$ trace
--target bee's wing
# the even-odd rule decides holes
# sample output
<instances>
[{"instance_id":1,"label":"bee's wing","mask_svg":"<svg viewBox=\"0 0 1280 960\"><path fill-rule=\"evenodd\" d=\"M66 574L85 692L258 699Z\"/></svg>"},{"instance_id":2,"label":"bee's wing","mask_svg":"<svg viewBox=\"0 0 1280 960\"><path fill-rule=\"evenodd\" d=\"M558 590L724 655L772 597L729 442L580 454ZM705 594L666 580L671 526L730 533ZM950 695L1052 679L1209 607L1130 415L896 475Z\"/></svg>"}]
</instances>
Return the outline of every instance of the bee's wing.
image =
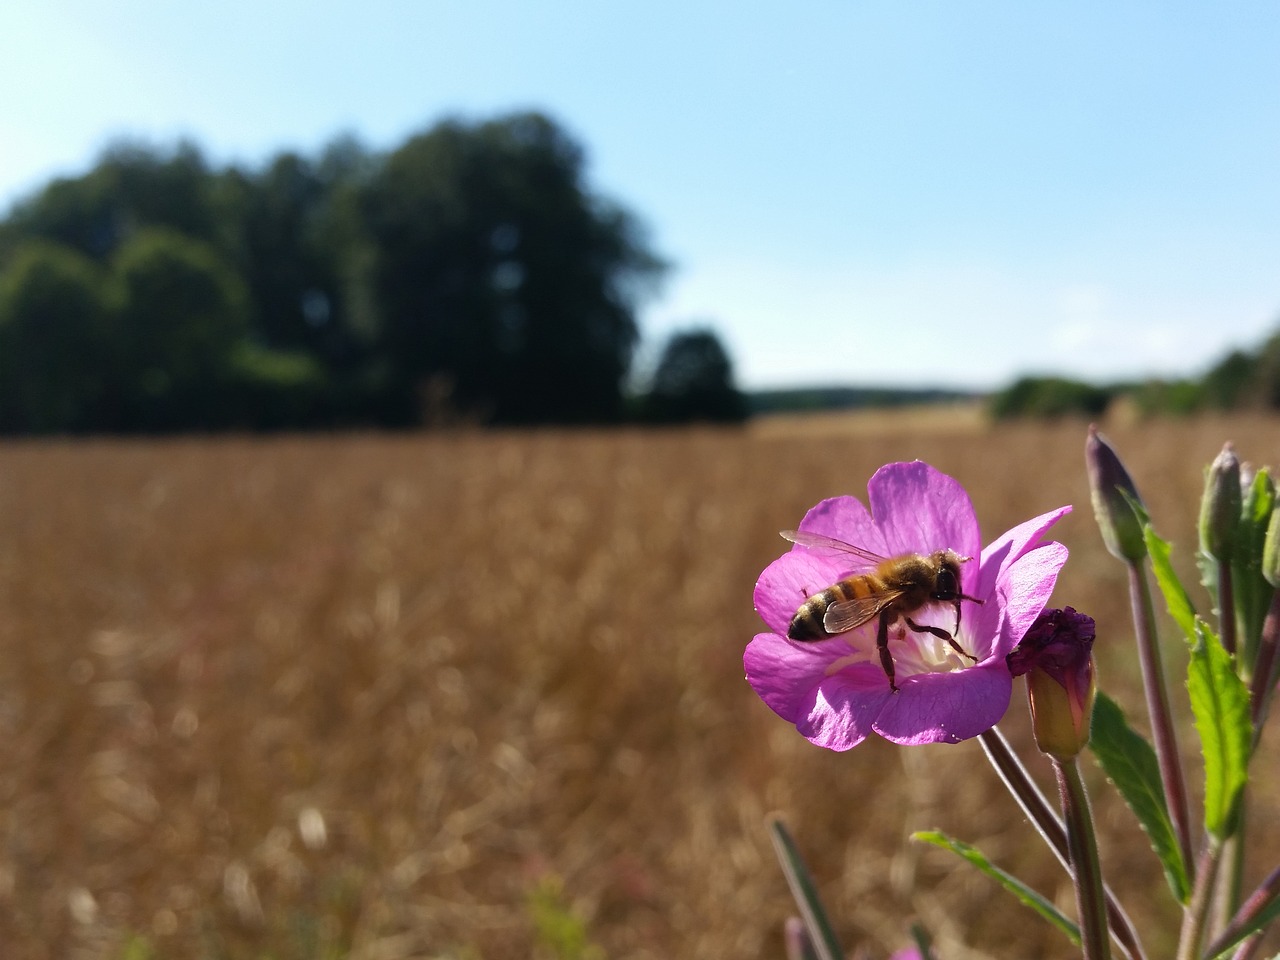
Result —
<instances>
[{"instance_id":1,"label":"bee's wing","mask_svg":"<svg viewBox=\"0 0 1280 960\"><path fill-rule=\"evenodd\" d=\"M825 535L800 530L784 530L779 533L784 538L794 543L828 553L835 553L856 558L864 565L874 566L884 562L886 558L871 551Z\"/></svg>"},{"instance_id":2,"label":"bee's wing","mask_svg":"<svg viewBox=\"0 0 1280 960\"><path fill-rule=\"evenodd\" d=\"M833 635L852 630L872 620L887 606L903 595L901 590L887 590L868 595L830 604L825 611L823 619L823 627L826 632Z\"/></svg>"}]
</instances>

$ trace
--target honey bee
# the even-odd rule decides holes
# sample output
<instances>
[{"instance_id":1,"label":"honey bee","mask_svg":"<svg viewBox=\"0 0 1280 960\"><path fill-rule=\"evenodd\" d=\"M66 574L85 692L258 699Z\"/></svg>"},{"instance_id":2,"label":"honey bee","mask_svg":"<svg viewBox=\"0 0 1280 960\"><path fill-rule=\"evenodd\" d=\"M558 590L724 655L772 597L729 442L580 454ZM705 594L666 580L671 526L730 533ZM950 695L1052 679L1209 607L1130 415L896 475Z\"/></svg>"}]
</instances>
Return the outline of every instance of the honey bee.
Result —
<instances>
[{"instance_id":1,"label":"honey bee","mask_svg":"<svg viewBox=\"0 0 1280 960\"><path fill-rule=\"evenodd\" d=\"M957 653L975 663L978 659L961 648L955 638L961 624L961 601L984 602L961 591L961 565L971 559L946 548L929 554L910 553L888 558L839 540L814 533L793 530L781 532L785 539L807 547L840 553L855 558L866 572L856 572L805 599L788 625L788 638L798 641L819 641L857 628L879 617L876 643L881 664L893 691L897 692L894 663L888 645L891 625L899 620L913 632L930 634L948 643ZM951 603L955 611L955 629L950 632L940 627L917 623L911 616L932 603Z\"/></svg>"}]
</instances>

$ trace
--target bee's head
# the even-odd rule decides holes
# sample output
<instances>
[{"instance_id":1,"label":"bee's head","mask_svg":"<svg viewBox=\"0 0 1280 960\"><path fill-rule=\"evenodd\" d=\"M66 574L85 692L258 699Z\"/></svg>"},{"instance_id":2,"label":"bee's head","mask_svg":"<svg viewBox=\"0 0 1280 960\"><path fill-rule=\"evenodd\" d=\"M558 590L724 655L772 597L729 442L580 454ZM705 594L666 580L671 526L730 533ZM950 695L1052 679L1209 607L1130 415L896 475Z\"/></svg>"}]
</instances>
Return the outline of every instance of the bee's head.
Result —
<instances>
[{"instance_id":1,"label":"bee's head","mask_svg":"<svg viewBox=\"0 0 1280 960\"><path fill-rule=\"evenodd\" d=\"M962 557L950 550L940 550L933 555L938 570L933 593L933 598L941 600L958 600L962 597L961 588L961 576L960 569L962 564L967 562L972 558Z\"/></svg>"}]
</instances>

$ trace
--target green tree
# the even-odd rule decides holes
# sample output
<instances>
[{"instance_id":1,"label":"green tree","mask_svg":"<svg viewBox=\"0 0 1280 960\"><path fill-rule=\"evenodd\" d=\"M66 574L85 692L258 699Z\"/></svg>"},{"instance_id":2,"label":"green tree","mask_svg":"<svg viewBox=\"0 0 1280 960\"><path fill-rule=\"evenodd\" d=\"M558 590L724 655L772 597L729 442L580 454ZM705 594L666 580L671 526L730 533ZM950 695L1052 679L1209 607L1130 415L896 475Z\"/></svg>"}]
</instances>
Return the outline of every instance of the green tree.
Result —
<instances>
[{"instance_id":1,"label":"green tree","mask_svg":"<svg viewBox=\"0 0 1280 960\"><path fill-rule=\"evenodd\" d=\"M631 214L591 193L584 182L582 149L552 121L539 114L527 113L477 125L445 121L391 153L364 193L363 212L373 248L372 279L393 419L416 420L424 396L447 396L458 409L496 422L605 421L622 416L622 386L637 338L635 306L661 273L661 263L647 248L639 226Z\"/></svg>"},{"instance_id":2,"label":"green tree","mask_svg":"<svg viewBox=\"0 0 1280 960\"><path fill-rule=\"evenodd\" d=\"M1095 417L1104 413L1113 393L1110 389L1058 377L1024 377L992 396L990 407L992 415L999 419L1024 416L1050 418L1072 415Z\"/></svg>"},{"instance_id":3,"label":"green tree","mask_svg":"<svg viewBox=\"0 0 1280 960\"><path fill-rule=\"evenodd\" d=\"M104 415L105 384L110 354L103 271L87 257L63 245L35 241L17 249L0 277L0 430L36 433L82 431L99 426Z\"/></svg>"},{"instance_id":4,"label":"green tree","mask_svg":"<svg viewBox=\"0 0 1280 960\"><path fill-rule=\"evenodd\" d=\"M295 153L281 153L259 174L246 180L241 201L242 238L240 269L252 298L254 334L269 347L305 351L339 367L350 364L362 344L349 319L349 304L356 292L351 285L363 279L354 272L363 242L362 227L358 222L357 190L370 165L367 156L353 140L332 144L317 164Z\"/></svg>"},{"instance_id":5,"label":"green tree","mask_svg":"<svg viewBox=\"0 0 1280 960\"><path fill-rule=\"evenodd\" d=\"M731 359L717 335L707 327L673 333L666 343L655 371L646 402L647 419L665 423L695 420L731 422L744 420L746 414L745 400L735 385Z\"/></svg>"},{"instance_id":6,"label":"green tree","mask_svg":"<svg viewBox=\"0 0 1280 960\"><path fill-rule=\"evenodd\" d=\"M33 196L17 204L10 217L8 234L14 237L41 238L69 246L104 263L137 231L148 227L165 227L220 246L225 223L218 205L217 184L197 146L185 141L168 151L131 141L119 141L106 149L90 172L80 177L56 179Z\"/></svg>"},{"instance_id":7,"label":"green tree","mask_svg":"<svg viewBox=\"0 0 1280 960\"><path fill-rule=\"evenodd\" d=\"M123 426L162 430L217 427L225 422L226 389L233 376L236 353L248 333L246 295L238 277L208 244L171 231L155 229L140 232L121 249L113 264L116 287L115 332L116 349L115 386L122 398Z\"/></svg>"},{"instance_id":8,"label":"green tree","mask_svg":"<svg viewBox=\"0 0 1280 960\"><path fill-rule=\"evenodd\" d=\"M1210 368L1202 380L1203 393L1205 402L1217 409L1231 409L1256 403L1256 392L1259 369L1259 356L1235 349Z\"/></svg>"}]
</instances>

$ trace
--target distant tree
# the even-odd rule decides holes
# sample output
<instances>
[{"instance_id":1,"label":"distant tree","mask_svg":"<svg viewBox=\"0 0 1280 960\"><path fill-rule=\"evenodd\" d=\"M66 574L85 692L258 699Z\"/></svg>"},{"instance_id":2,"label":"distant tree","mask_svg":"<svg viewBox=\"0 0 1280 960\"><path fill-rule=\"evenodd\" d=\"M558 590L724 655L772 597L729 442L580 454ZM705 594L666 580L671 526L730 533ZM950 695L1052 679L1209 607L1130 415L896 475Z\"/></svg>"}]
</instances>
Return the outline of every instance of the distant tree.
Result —
<instances>
[{"instance_id":1,"label":"distant tree","mask_svg":"<svg viewBox=\"0 0 1280 960\"><path fill-rule=\"evenodd\" d=\"M707 327L675 333L668 339L654 373L646 404L648 419L666 423L699 420L726 422L742 421L746 415L746 404L734 381L731 360L717 335Z\"/></svg>"},{"instance_id":2,"label":"distant tree","mask_svg":"<svg viewBox=\"0 0 1280 960\"><path fill-rule=\"evenodd\" d=\"M280 153L260 174L245 176L240 187L239 214L242 226L238 263L252 302L252 326L259 341L273 348L304 351L335 367L347 366L356 361L361 339L351 320L351 308L358 295L353 285L366 279L359 269L363 227L358 221L357 191L372 163L354 140L332 144L317 163L294 153Z\"/></svg>"},{"instance_id":3,"label":"distant tree","mask_svg":"<svg viewBox=\"0 0 1280 960\"><path fill-rule=\"evenodd\" d=\"M1255 404L1269 410L1280 410L1280 331L1267 338L1257 353L1253 380Z\"/></svg>"},{"instance_id":4,"label":"distant tree","mask_svg":"<svg viewBox=\"0 0 1280 960\"><path fill-rule=\"evenodd\" d=\"M296 429L340 422L342 413L330 390L331 383L327 371L321 363L305 352L272 350L246 340L239 343L231 352L225 386L218 394L225 399L217 412L217 424L248 430Z\"/></svg>"},{"instance_id":5,"label":"distant tree","mask_svg":"<svg viewBox=\"0 0 1280 960\"><path fill-rule=\"evenodd\" d=\"M114 339L116 344L115 388L121 399L122 427L163 430L215 427L224 424L223 406L236 352L248 333L246 296L239 278L208 245L169 230L143 230L121 249L113 264L117 290Z\"/></svg>"},{"instance_id":6,"label":"distant tree","mask_svg":"<svg viewBox=\"0 0 1280 960\"><path fill-rule=\"evenodd\" d=\"M58 179L14 207L8 228L14 236L46 239L69 246L100 262L106 262L136 231L149 227L163 227L216 244L221 243L220 230L226 225L217 206L216 182L197 147L186 141L169 151L130 141L117 141L104 151L94 168L85 176Z\"/></svg>"},{"instance_id":7,"label":"distant tree","mask_svg":"<svg viewBox=\"0 0 1280 960\"><path fill-rule=\"evenodd\" d=\"M0 277L0 429L11 432L34 433L83 431L99 425L112 344L108 334L104 271L85 256L58 243L34 242L17 251Z\"/></svg>"},{"instance_id":8,"label":"distant tree","mask_svg":"<svg viewBox=\"0 0 1280 960\"><path fill-rule=\"evenodd\" d=\"M1168 380L1155 379L1131 386L1118 386L1115 392L1128 398L1138 412L1144 416L1157 415L1188 415L1203 409L1208 401L1204 384L1198 381L1188 379Z\"/></svg>"},{"instance_id":9,"label":"distant tree","mask_svg":"<svg viewBox=\"0 0 1280 960\"><path fill-rule=\"evenodd\" d=\"M527 112L482 124L444 122L386 155L372 155L351 137L337 138L316 159L286 151L259 169L211 169L194 144L161 148L133 141L117 141L84 175L57 179L19 203L0 224L0 274L7 278L11 317L57 316L59 321L9 320L1 337L0 373L14 369L19 354L59 369L29 370L0 384L0 429L177 429L256 424L415 423L428 417L509 423L610 421L622 416L622 389L637 338L635 309L664 271L633 215L588 189L582 149L547 117ZM70 377L71 364L35 349L34 330L45 338L90 332L85 310L55 303L58 297L89 302L90 275L97 277L101 335L92 375ZM29 420L34 393L47 389L62 398ZM51 277L67 277L68 290L54 293ZM46 252L31 262L28 251L42 244Z\"/></svg>"},{"instance_id":10,"label":"distant tree","mask_svg":"<svg viewBox=\"0 0 1280 960\"><path fill-rule=\"evenodd\" d=\"M622 415L622 385L637 338L635 307L662 269L631 214L591 193L584 182L582 149L552 121L534 112L476 125L445 121L392 153L365 190L363 212L373 248L372 273L381 349L396 410L387 412L408 422L417 418L424 396L446 396L461 410L498 422L607 421Z\"/></svg>"},{"instance_id":11,"label":"distant tree","mask_svg":"<svg viewBox=\"0 0 1280 960\"><path fill-rule=\"evenodd\" d=\"M1202 379L1203 397L1206 404L1218 409L1231 409L1256 403L1257 382L1259 371L1259 358L1257 354L1251 354L1235 349L1210 368Z\"/></svg>"},{"instance_id":12,"label":"distant tree","mask_svg":"<svg viewBox=\"0 0 1280 960\"><path fill-rule=\"evenodd\" d=\"M1106 410L1113 392L1107 388L1058 377L1023 377L1009 387L993 395L990 404L991 414L999 419L1018 417L1056 418L1071 415L1097 417Z\"/></svg>"}]
</instances>

